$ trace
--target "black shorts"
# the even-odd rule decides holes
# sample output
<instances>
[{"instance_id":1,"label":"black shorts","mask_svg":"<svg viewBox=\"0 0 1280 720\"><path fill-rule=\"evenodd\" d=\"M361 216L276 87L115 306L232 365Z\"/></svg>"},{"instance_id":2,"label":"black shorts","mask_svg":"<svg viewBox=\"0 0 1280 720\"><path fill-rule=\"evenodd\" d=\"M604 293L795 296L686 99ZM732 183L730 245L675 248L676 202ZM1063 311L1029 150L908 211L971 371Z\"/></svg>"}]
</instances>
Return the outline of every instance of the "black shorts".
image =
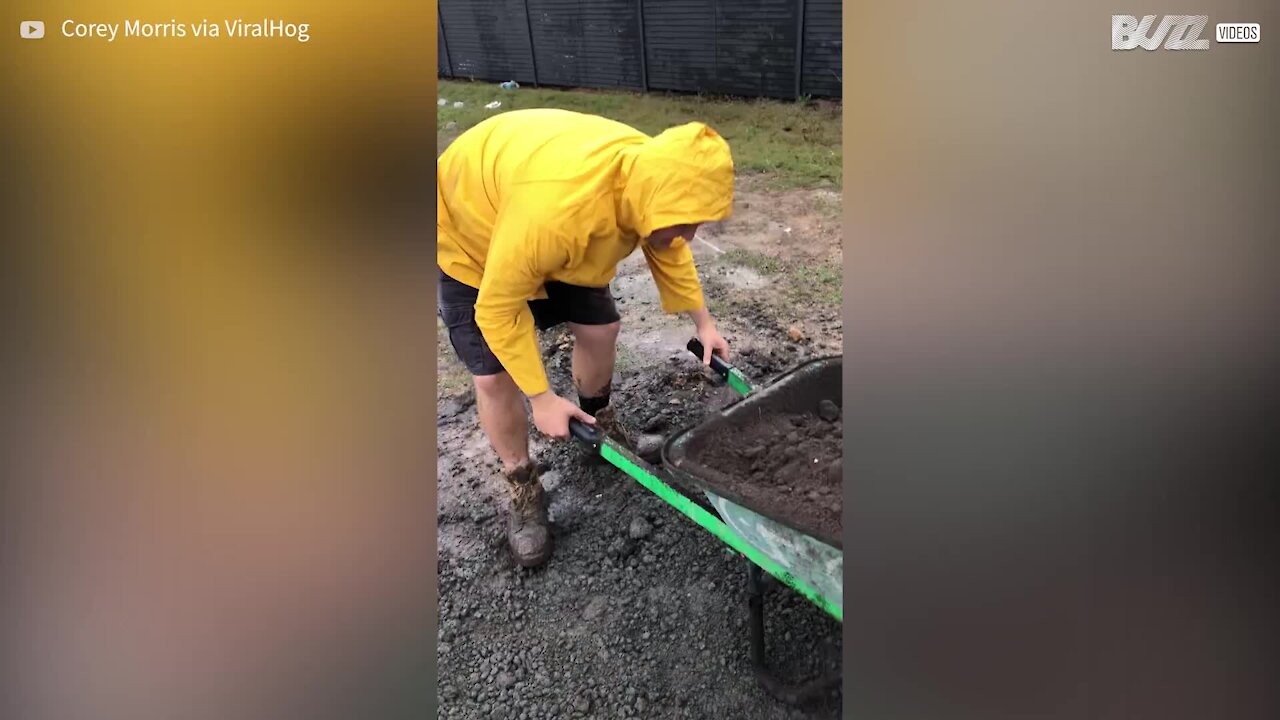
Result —
<instances>
[{"instance_id":1,"label":"black shorts","mask_svg":"<svg viewBox=\"0 0 1280 720\"><path fill-rule=\"evenodd\" d=\"M491 351L475 321L474 307L479 291L439 271L438 313L448 330L451 343L457 355L473 376L493 375L504 372L504 368ZM545 330L566 322L584 325L605 325L620 321L620 316L609 288L589 288L551 281L544 284L548 298L528 301L537 329Z\"/></svg>"}]
</instances>

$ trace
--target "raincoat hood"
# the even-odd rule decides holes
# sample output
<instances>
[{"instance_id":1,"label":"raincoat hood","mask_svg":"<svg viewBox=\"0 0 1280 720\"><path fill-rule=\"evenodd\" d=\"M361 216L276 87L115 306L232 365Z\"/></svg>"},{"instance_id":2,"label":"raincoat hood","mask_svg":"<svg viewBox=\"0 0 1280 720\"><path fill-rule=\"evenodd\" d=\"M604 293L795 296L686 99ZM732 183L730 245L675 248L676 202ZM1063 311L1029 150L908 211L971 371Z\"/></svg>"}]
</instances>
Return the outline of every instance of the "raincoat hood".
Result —
<instances>
[{"instance_id":1,"label":"raincoat hood","mask_svg":"<svg viewBox=\"0 0 1280 720\"><path fill-rule=\"evenodd\" d=\"M619 224L646 238L656 230L677 225L721 221L730 215L733 202L734 167L729 146L717 132L703 123L694 122L669 129L654 137L624 150L629 167L624 166L624 182L619 209Z\"/></svg>"}]
</instances>

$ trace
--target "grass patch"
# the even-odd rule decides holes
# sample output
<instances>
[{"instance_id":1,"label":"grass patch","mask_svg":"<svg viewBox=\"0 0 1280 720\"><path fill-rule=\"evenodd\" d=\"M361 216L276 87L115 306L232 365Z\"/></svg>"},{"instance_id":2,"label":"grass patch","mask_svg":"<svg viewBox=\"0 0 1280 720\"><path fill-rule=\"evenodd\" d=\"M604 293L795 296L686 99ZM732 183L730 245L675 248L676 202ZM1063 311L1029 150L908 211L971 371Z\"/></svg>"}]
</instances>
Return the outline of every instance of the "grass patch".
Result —
<instances>
[{"instance_id":1,"label":"grass patch","mask_svg":"<svg viewBox=\"0 0 1280 720\"><path fill-rule=\"evenodd\" d=\"M615 370L624 375L642 369L646 364L644 358L636 353L627 346L619 342L616 348Z\"/></svg>"},{"instance_id":2,"label":"grass patch","mask_svg":"<svg viewBox=\"0 0 1280 720\"><path fill-rule=\"evenodd\" d=\"M747 267L765 275L782 275L789 269L788 264L777 258L743 249L733 248L726 252L718 259L731 264Z\"/></svg>"},{"instance_id":3,"label":"grass patch","mask_svg":"<svg viewBox=\"0 0 1280 720\"><path fill-rule=\"evenodd\" d=\"M704 288L707 292L704 293L706 307L713 317L723 317L728 315L731 308L729 304L723 296L727 291L718 283L710 279L703 281Z\"/></svg>"},{"instance_id":4,"label":"grass patch","mask_svg":"<svg viewBox=\"0 0 1280 720\"><path fill-rule=\"evenodd\" d=\"M438 393L442 396L461 392L469 388L471 384L471 375L457 357L450 342L447 329L437 317L437 326L438 340L437 357Z\"/></svg>"},{"instance_id":5,"label":"grass patch","mask_svg":"<svg viewBox=\"0 0 1280 720\"><path fill-rule=\"evenodd\" d=\"M828 194L825 190L814 197L814 208L818 215L824 219L829 220L839 219L842 215L843 211L842 199L839 194Z\"/></svg>"},{"instance_id":6,"label":"grass patch","mask_svg":"<svg viewBox=\"0 0 1280 720\"><path fill-rule=\"evenodd\" d=\"M720 262L751 268L762 275L780 277L785 280L783 293L791 302L812 303L839 306L842 301L842 268L833 262L800 263L787 261L745 249L735 248L726 252L719 258Z\"/></svg>"},{"instance_id":7,"label":"grass patch","mask_svg":"<svg viewBox=\"0 0 1280 720\"><path fill-rule=\"evenodd\" d=\"M630 125L647 134L656 134L667 128L692 121L703 121L721 133L730 144L738 173L761 173L773 188L818 187L840 188L842 181L841 152L841 105L832 102L800 103L760 100L580 90L557 90L526 88L506 92L495 83L439 80L439 97L449 101L438 109L438 140L443 142L492 115L510 110L550 107L601 115ZM503 105L495 110L484 110L484 105L498 99ZM464 104L460 109L452 106L458 101Z\"/></svg>"}]
</instances>

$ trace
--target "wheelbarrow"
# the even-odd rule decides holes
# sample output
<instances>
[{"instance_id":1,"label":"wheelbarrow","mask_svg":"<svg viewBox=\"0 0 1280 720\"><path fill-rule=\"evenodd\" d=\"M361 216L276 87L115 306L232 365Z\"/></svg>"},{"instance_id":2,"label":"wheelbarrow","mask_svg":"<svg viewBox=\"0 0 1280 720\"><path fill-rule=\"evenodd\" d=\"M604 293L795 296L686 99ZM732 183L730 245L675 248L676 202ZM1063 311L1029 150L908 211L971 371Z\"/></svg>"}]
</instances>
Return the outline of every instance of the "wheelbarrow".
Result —
<instances>
[{"instance_id":1,"label":"wheelbarrow","mask_svg":"<svg viewBox=\"0 0 1280 720\"><path fill-rule=\"evenodd\" d=\"M738 369L714 355L710 365L741 397L696 425L673 434L662 447L663 473L610 440L601 438L590 426L575 420L570 423L571 435L600 453L607 460L740 554L746 560L751 660L756 677L763 689L778 700L796 705L826 694L840 685L840 675L795 684L782 681L768 667L764 633L766 574L794 590L842 623L843 559L841 538L736 493L717 470L699 463L699 449L762 413L775 414L811 411L822 398L838 401L842 360L840 356L817 359L791 369L766 388L756 389ZM701 360L704 348L695 338L687 348Z\"/></svg>"}]
</instances>

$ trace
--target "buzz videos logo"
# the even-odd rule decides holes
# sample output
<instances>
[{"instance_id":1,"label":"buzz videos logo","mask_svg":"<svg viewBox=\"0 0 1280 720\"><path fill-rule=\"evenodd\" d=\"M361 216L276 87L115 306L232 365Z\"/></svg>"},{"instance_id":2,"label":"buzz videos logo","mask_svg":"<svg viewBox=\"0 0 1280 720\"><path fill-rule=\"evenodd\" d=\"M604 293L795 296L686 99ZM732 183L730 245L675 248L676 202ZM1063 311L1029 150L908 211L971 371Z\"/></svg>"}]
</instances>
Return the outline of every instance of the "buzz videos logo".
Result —
<instances>
[{"instance_id":1,"label":"buzz videos logo","mask_svg":"<svg viewBox=\"0 0 1280 720\"><path fill-rule=\"evenodd\" d=\"M1141 48L1148 51L1160 49L1206 51L1210 49L1211 41L1203 36L1209 21L1208 15L1169 15L1163 16L1147 15L1140 18L1130 15L1112 15L1112 49L1121 51ZM1260 41L1260 26L1255 23L1221 23L1216 26L1215 36L1218 43L1256 43Z\"/></svg>"},{"instance_id":2,"label":"buzz videos logo","mask_svg":"<svg viewBox=\"0 0 1280 720\"><path fill-rule=\"evenodd\" d=\"M1201 37L1208 22L1208 15L1184 15L1164 16L1153 34L1149 34L1158 16L1146 15L1140 20L1132 15L1112 15L1112 50L1132 50L1140 47L1145 50L1151 51L1159 49L1163 43L1164 48L1170 50L1208 50L1210 46L1209 40Z\"/></svg>"}]
</instances>

